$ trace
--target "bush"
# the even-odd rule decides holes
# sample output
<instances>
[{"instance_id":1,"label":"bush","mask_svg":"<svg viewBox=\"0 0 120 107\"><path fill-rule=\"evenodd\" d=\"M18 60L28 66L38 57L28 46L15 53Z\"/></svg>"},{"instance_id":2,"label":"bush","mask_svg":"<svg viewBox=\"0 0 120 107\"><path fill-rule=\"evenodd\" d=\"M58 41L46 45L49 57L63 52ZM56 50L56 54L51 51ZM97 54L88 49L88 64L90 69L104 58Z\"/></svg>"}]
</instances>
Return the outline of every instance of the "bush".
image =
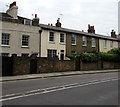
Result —
<instances>
[{"instance_id":1,"label":"bush","mask_svg":"<svg viewBox=\"0 0 120 107\"><path fill-rule=\"evenodd\" d=\"M120 56L116 54L108 53L101 53L101 59L104 61L111 61L116 62L120 61Z\"/></svg>"},{"instance_id":2,"label":"bush","mask_svg":"<svg viewBox=\"0 0 120 107\"><path fill-rule=\"evenodd\" d=\"M119 49L117 48L115 49L111 49L108 53L120 55L120 47Z\"/></svg>"},{"instance_id":3,"label":"bush","mask_svg":"<svg viewBox=\"0 0 120 107\"><path fill-rule=\"evenodd\" d=\"M94 52L87 52L75 55L70 54L72 55L65 55L69 58L72 59L79 58L84 62L96 62L100 60L105 61L111 61L116 62L120 62L120 49L114 49L110 50L110 51L106 53Z\"/></svg>"},{"instance_id":4,"label":"bush","mask_svg":"<svg viewBox=\"0 0 120 107\"><path fill-rule=\"evenodd\" d=\"M83 62L97 62L99 60L99 56L97 54L93 53L81 53L80 57Z\"/></svg>"}]
</instances>

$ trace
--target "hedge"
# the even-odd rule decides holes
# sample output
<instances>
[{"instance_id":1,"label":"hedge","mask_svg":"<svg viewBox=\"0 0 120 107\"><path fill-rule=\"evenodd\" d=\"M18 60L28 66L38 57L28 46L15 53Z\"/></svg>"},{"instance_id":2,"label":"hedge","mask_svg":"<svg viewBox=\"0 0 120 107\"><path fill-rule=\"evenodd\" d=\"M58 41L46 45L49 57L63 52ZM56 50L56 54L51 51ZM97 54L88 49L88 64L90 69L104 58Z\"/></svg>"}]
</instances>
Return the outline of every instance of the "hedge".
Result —
<instances>
[{"instance_id":1,"label":"hedge","mask_svg":"<svg viewBox=\"0 0 120 107\"><path fill-rule=\"evenodd\" d=\"M113 62L111 61L116 62L120 62L120 49L114 49L110 50L110 51L106 53L96 52L87 52L74 55L70 54L66 56L69 57L67 58L74 59L78 57L84 62L96 62L101 60L104 61L109 61Z\"/></svg>"}]
</instances>

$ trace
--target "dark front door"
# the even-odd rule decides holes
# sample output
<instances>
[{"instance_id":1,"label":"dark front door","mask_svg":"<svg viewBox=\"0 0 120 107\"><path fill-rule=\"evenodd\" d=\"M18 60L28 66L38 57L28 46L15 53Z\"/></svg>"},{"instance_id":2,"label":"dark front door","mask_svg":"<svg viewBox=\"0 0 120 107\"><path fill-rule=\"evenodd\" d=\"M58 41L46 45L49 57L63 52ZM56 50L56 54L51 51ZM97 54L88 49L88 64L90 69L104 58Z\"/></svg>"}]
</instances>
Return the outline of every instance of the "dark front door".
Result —
<instances>
[{"instance_id":1,"label":"dark front door","mask_svg":"<svg viewBox=\"0 0 120 107\"><path fill-rule=\"evenodd\" d=\"M1 57L2 59L2 76L12 76L13 74L13 58L11 57Z\"/></svg>"},{"instance_id":2,"label":"dark front door","mask_svg":"<svg viewBox=\"0 0 120 107\"><path fill-rule=\"evenodd\" d=\"M30 64L30 73L33 74L37 73L37 60L35 59L31 59Z\"/></svg>"},{"instance_id":3,"label":"dark front door","mask_svg":"<svg viewBox=\"0 0 120 107\"><path fill-rule=\"evenodd\" d=\"M64 50L61 50L60 59L60 60L64 60Z\"/></svg>"}]
</instances>

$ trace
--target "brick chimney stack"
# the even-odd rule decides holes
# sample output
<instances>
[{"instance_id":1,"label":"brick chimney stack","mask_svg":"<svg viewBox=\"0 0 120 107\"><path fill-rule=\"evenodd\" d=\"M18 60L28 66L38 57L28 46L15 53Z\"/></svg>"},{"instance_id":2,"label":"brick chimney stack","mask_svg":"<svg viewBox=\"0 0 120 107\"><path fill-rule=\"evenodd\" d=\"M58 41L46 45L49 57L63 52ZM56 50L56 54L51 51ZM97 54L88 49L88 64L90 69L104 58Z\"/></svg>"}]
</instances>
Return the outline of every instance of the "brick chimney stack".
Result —
<instances>
[{"instance_id":1,"label":"brick chimney stack","mask_svg":"<svg viewBox=\"0 0 120 107\"><path fill-rule=\"evenodd\" d=\"M39 17L38 19L37 14L35 14L35 18L33 18L32 23L33 26L38 26L39 24Z\"/></svg>"},{"instance_id":2,"label":"brick chimney stack","mask_svg":"<svg viewBox=\"0 0 120 107\"><path fill-rule=\"evenodd\" d=\"M113 30L112 29L111 36L111 37L116 38L116 32Z\"/></svg>"},{"instance_id":3,"label":"brick chimney stack","mask_svg":"<svg viewBox=\"0 0 120 107\"><path fill-rule=\"evenodd\" d=\"M62 24L60 22L60 18L58 18L56 25L56 27L61 27Z\"/></svg>"},{"instance_id":4,"label":"brick chimney stack","mask_svg":"<svg viewBox=\"0 0 120 107\"><path fill-rule=\"evenodd\" d=\"M88 24L88 33L95 33L95 31L94 26L90 26L90 24Z\"/></svg>"},{"instance_id":5,"label":"brick chimney stack","mask_svg":"<svg viewBox=\"0 0 120 107\"><path fill-rule=\"evenodd\" d=\"M18 6L16 6L16 2L14 2L10 4L9 9L5 12L12 17L14 18L12 19L17 19L18 10Z\"/></svg>"}]
</instances>

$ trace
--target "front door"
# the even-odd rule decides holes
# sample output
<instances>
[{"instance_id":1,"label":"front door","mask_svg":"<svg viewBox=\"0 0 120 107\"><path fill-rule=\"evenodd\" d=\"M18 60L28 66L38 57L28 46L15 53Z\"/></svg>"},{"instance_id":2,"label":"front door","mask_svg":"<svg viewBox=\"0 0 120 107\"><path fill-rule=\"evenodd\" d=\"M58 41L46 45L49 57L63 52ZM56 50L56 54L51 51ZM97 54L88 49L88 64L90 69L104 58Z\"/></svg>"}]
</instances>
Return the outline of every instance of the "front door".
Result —
<instances>
[{"instance_id":1,"label":"front door","mask_svg":"<svg viewBox=\"0 0 120 107\"><path fill-rule=\"evenodd\" d=\"M64 50L61 50L60 59L60 60L64 60Z\"/></svg>"}]
</instances>

